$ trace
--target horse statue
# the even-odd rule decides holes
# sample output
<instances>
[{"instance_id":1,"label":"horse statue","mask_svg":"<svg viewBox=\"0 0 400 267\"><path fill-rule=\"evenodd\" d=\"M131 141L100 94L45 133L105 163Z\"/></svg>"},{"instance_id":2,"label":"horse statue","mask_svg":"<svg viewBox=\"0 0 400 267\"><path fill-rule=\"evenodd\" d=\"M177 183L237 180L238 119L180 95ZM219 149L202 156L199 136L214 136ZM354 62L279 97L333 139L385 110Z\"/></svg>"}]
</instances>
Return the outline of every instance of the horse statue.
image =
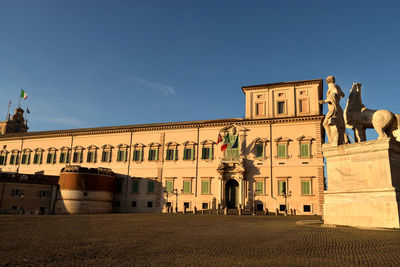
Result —
<instances>
[{"instance_id":1,"label":"horse statue","mask_svg":"<svg viewBox=\"0 0 400 267\"><path fill-rule=\"evenodd\" d=\"M359 142L366 141L366 128L374 128L379 135L378 139L386 138L388 137L393 138L400 137L400 126L399 128L400 115L394 114L388 110L372 110L365 107L362 102L361 95L361 83L353 83L344 112L344 117L346 128L353 129L354 131L355 142Z\"/></svg>"}]
</instances>

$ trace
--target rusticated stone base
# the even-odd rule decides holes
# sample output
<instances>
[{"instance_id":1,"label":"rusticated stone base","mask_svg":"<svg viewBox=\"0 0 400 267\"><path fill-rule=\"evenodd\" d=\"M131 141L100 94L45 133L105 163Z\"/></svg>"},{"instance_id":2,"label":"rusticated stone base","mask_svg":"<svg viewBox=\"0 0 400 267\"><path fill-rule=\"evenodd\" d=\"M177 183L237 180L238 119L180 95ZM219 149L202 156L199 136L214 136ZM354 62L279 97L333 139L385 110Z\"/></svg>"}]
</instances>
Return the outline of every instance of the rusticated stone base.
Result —
<instances>
[{"instance_id":1,"label":"rusticated stone base","mask_svg":"<svg viewBox=\"0 0 400 267\"><path fill-rule=\"evenodd\" d=\"M323 153L326 160L327 170L328 190L323 194L325 199L323 217L325 224L343 225L352 226L367 227L400 228L399 217L400 179L400 142L388 139L384 139L353 144L343 145L336 147L327 145L323 145Z\"/></svg>"}]
</instances>

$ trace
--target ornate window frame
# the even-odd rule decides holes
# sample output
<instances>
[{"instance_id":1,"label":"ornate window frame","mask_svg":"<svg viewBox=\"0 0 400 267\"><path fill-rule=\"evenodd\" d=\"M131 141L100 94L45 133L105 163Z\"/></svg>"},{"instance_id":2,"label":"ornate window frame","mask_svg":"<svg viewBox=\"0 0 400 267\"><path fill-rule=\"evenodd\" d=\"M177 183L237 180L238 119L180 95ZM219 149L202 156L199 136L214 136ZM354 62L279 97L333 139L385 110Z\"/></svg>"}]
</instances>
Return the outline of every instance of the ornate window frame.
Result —
<instances>
[{"instance_id":1,"label":"ornate window frame","mask_svg":"<svg viewBox=\"0 0 400 267\"><path fill-rule=\"evenodd\" d=\"M86 162L91 163L96 163L97 161L97 150L100 148L94 145L91 145L87 147L87 151Z\"/></svg>"},{"instance_id":2,"label":"ornate window frame","mask_svg":"<svg viewBox=\"0 0 400 267\"><path fill-rule=\"evenodd\" d=\"M63 163L67 164L70 163L71 149L70 147L64 146L60 148L59 163L63 164Z\"/></svg>"},{"instance_id":3,"label":"ornate window frame","mask_svg":"<svg viewBox=\"0 0 400 267\"><path fill-rule=\"evenodd\" d=\"M34 152L33 164L42 164L43 162L43 152L46 151L42 148L36 148L32 151Z\"/></svg>"},{"instance_id":4,"label":"ornate window frame","mask_svg":"<svg viewBox=\"0 0 400 267\"><path fill-rule=\"evenodd\" d=\"M145 145L141 143L137 143L133 145L132 160L133 161L138 162L136 163L143 162L144 158L144 149Z\"/></svg>"},{"instance_id":5,"label":"ornate window frame","mask_svg":"<svg viewBox=\"0 0 400 267\"><path fill-rule=\"evenodd\" d=\"M7 163L7 159L9 152L9 151L3 149L3 150L0 151L0 156L2 160L0 161L0 165L3 166L5 166Z\"/></svg>"},{"instance_id":6,"label":"ornate window frame","mask_svg":"<svg viewBox=\"0 0 400 267\"><path fill-rule=\"evenodd\" d=\"M301 158L311 158L313 157L312 152L312 143L315 139L314 138L309 136L304 136L304 135L297 138L297 140L299 143L299 153L298 157ZM302 156L302 145L303 145L306 144L308 145L308 156Z\"/></svg>"},{"instance_id":7,"label":"ornate window frame","mask_svg":"<svg viewBox=\"0 0 400 267\"><path fill-rule=\"evenodd\" d=\"M292 140L286 137L279 137L274 140L276 143L276 154L275 158L280 159L287 159L291 158L291 155L289 155L289 143L294 140ZM285 146L286 152L285 150L286 155L284 156L280 156L279 154L279 150L281 146L281 145L285 145L286 147Z\"/></svg>"},{"instance_id":8,"label":"ornate window frame","mask_svg":"<svg viewBox=\"0 0 400 267\"><path fill-rule=\"evenodd\" d=\"M179 151L178 148L179 144L175 142L171 141L166 144L165 155L165 160L168 161L177 161L179 157L178 156ZM172 151L174 152L169 152Z\"/></svg>"},{"instance_id":9,"label":"ornate window frame","mask_svg":"<svg viewBox=\"0 0 400 267\"><path fill-rule=\"evenodd\" d=\"M129 145L120 143L122 144L117 145L118 150L117 153L117 162L126 162L128 161L129 149Z\"/></svg>"},{"instance_id":10,"label":"ornate window frame","mask_svg":"<svg viewBox=\"0 0 400 267\"><path fill-rule=\"evenodd\" d=\"M268 158L266 155L266 151L267 143L270 141L266 138L262 138L258 137L257 138L253 140L253 147L252 147L254 158L259 160L263 160ZM257 154L257 146L259 146L261 145L263 150L262 153L263 155L258 157Z\"/></svg>"},{"instance_id":11,"label":"ornate window frame","mask_svg":"<svg viewBox=\"0 0 400 267\"><path fill-rule=\"evenodd\" d=\"M160 151L161 144L154 142L153 142L148 145L149 149L148 150L148 161L158 161L160 157L159 153Z\"/></svg>"},{"instance_id":12,"label":"ornate window frame","mask_svg":"<svg viewBox=\"0 0 400 267\"><path fill-rule=\"evenodd\" d=\"M101 158L101 162L107 163L112 162L112 151L114 148L113 146L109 144L106 144L101 147L102 151Z\"/></svg>"},{"instance_id":13,"label":"ornate window frame","mask_svg":"<svg viewBox=\"0 0 400 267\"><path fill-rule=\"evenodd\" d=\"M72 149L74 150L72 156L73 154L72 161L74 163L83 163L83 155L85 148L83 146L77 145L79 146L76 146Z\"/></svg>"},{"instance_id":14,"label":"ornate window frame","mask_svg":"<svg viewBox=\"0 0 400 267\"><path fill-rule=\"evenodd\" d=\"M10 151L10 157L9 164L12 165L18 165L20 155L20 151L18 149L14 149Z\"/></svg>"},{"instance_id":15,"label":"ornate window frame","mask_svg":"<svg viewBox=\"0 0 400 267\"><path fill-rule=\"evenodd\" d=\"M214 145L216 144L214 141L207 139L200 142L202 150L200 151L202 152L201 159L207 161L212 161L214 158ZM206 152L208 148L208 157L206 157L206 155L205 150Z\"/></svg>"},{"instance_id":16,"label":"ornate window frame","mask_svg":"<svg viewBox=\"0 0 400 267\"><path fill-rule=\"evenodd\" d=\"M30 148L26 148L22 150L21 164L28 165L30 164L31 160L31 156L32 150Z\"/></svg>"},{"instance_id":17,"label":"ornate window frame","mask_svg":"<svg viewBox=\"0 0 400 267\"><path fill-rule=\"evenodd\" d=\"M188 140L183 143L182 142L183 148L183 155L182 159L184 160L191 161L195 160L196 156L196 149L197 143L193 142L195 141L190 141ZM186 152L190 150L190 154L188 155L189 152Z\"/></svg>"}]
</instances>

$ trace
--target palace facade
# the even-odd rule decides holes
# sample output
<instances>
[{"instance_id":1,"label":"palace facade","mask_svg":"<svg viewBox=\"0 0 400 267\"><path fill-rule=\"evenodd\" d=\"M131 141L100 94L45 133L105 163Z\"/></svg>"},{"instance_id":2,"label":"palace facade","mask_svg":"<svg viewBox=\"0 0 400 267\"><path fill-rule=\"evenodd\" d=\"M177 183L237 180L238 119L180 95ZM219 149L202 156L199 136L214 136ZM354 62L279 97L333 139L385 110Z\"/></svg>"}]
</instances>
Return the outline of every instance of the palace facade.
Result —
<instances>
[{"instance_id":1,"label":"palace facade","mask_svg":"<svg viewBox=\"0 0 400 267\"><path fill-rule=\"evenodd\" d=\"M0 167L3 172L14 172L30 174L60 175L61 170L74 169L74 164L86 169L104 168L115 174L115 185L112 199L114 212L166 212L171 209L181 211L206 210L220 208L236 208L266 210L283 213L285 209L301 214L322 214L324 183L323 159L321 151L324 135L321 125L323 119L322 106L317 102L322 99L323 79L276 83L242 87L246 100L245 118L164 123L36 132L27 132L22 109L17 109L13 117L0 124ZM93 197L100 201L104 192L86 190L84 185L72 195L79 195L76 200ZM224 152L220 150L224 142L227 148ZM224 141L218 143L219 134ZM61 189L59 199L63 198Z\"/></svg>"}]
</instances>

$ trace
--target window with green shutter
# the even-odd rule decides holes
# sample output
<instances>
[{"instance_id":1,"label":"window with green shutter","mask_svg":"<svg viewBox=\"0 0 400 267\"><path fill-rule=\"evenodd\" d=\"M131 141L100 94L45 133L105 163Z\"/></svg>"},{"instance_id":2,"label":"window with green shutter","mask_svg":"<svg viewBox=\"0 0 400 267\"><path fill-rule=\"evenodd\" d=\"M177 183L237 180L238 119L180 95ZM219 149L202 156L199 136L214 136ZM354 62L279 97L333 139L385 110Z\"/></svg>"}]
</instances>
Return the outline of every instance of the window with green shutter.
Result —
<instances>
[{"instance_id":1,"label":"window with green shutter","mask_svg":"<svg viewBox=\"0 0 400 267\"><path fill-rule=\"evenodd\" d=\"M257 180L256 185L257 194L264 194L264 181L258 181Z\"/></svg>"},{"instance_id":2,"label":"window with green shutter","mask_svg":"<svg viewBox=\"0 0 400 267\"><path fill-rule=\"evenodd\" d=\"M311 181L301 181L301 185L302 195L311 195Z\"/></svg>"},{"instance_id":3,"label":"window with green shutter","mask_svg":"<svg viewBox=\"0 0 400 267\"><path fill-rule=\"evenodd\" d=\"M264 145L263 143L259 143L257 144L256 145L256 157L259 158L264 158Z\"/></svg>"},{"instance_id":4,"label":"window with green shutter","mask_svg":"<svg viewBox=\"0 0 400 267\"><path fill-rule=\"evenodd\" d=\"M148 181L148 193L154 193L155 189L155 181Z\"/></svg>"},{"instance_id":5,"label":"window with green shutter","mask_svg":"<svg viewBox=\"0 0 400 267\"><path fill-rule=\"evenodd\" d=\"M210 194L210 181L208 180L203 180L202 183L202 194Z\"/></svg>"},{"instance_id":6,"label":"window with green shutter","mask_svg":"<svg viewBox=\"0 0 400 267\"><path fill-rule=\"evenodd\" d=\"M138 193L139 191L139 180L135 179L132 179L132 193Z\"/></svg>"},{"instance_id":7,"label":"window with green shutter","mask_svg":"<svg viewBox=\"0 0 400 267\"><path fill-rule=\"evenodd\" d=\"M300 146L300 157L310 157L310 144L308 143L301 143Z\"/></svg>"},{"instance_id":8,"label":"window with green shutter","mask_svg":"<svg viewBox=\"0 0 400 267\"><path fill-rule=\"evenodd\" d=\"M278 195L284 195L282 194L286 193L287 187L286 181L278 181Z\"/></svg>"},{"instance_id":9,"label":"window with green shutter","mask_svg":"<svg viewBox=\"0 0 400 267\"><path fill-rule=\"evenodd\" d=\"M187 181L183 181L183 193L186 194L190 194L191 192L191 180L185 180Z\"/></svg>"},{"instance_id":10,"label":"window with green shutter","mask_svg":"<svg viewBox=\"0 0 400 267\"><path fill-rule=\"evenodd\" d=\"M133 153L133 161L143 161L143 149L139 148L136 148Z\"/></svg>"},{"instance_id":11,"label":"window with green shutter","mask_svg":"<svg viewBox=\"0 0 400 267\"><path fill-rule=\"evenodd\" d=\"M194 148L185 148L184 151L184 155L183 159L186 160L193 160L195 159L194 154Z\"/></svg>"},{"instance_id":12,"label":"window with green shutter","mask_svg":"<svg viewBox=\"0 0 400 267\"><path fill-rule=\"evenodd\" d=\"M202 149L202 159L213 159L213 150L212 146L206 146L208 147L203 146Z\"/></svg>"},{"instance_id":13,"label":"window with green shutter","mask_svg":"<svg viewBox=\"0 0 400 267\"><path fill-rule=\"evenodd\" d=\"M42 162L42 152L40 151L36 151L34 155L33 164L41 164Z\"/></svg>"},{"instance_id":14,"label":"window with green shutter","mask_svg":"<svg viewBox=\"0 0 400 267\"><path fill-rule=\"evenodd\" d=\"M287 158L287 144L279 144L277 145L278 153L277 157L280 158Z\"/></svg>"},{"instance_id":15,"label":"window with green shutter","mask_svg":"<svg viewBox=\"0 0 400 267\"><path fill-rule=\"evenodd\" d=\"M0 165L5 165L6 159L4 155L0 155Z\"/></svg>"},{"instance_id":16,"label":"window with green shutter","mask_svg":"<svg viewBox=\"0 0 400 267\"><path fill-rule=\"evenodd\" d=\"M176 148L168 148L166 152L166 160L177 160L178 158L178 149Z\"/></svg>"},{"instance_id":17,"label":"window with green shutter","mask_svg":"<svg viewBox=\"0 0 400 267\"><path fill-rule=\"evenodd\" d=\"M173 189L173 180L167 180L166 183L166 191L169 193L171 193Z\"/></svg>"}]
</instances>

